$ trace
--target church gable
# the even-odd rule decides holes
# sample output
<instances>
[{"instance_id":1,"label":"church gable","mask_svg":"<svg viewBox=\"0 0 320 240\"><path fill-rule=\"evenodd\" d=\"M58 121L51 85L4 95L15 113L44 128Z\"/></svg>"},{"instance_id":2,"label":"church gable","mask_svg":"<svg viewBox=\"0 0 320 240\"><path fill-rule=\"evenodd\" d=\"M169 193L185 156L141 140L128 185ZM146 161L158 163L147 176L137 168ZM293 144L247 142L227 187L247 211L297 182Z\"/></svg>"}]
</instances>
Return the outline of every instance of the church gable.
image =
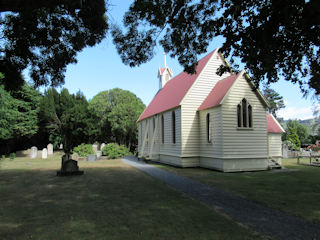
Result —
<instances>
[{"instance_id":1,"label":"church gable","mask_svg":"<svg viewBox=\"0 0 320 240\"><path fill-rule=\"evenodd\" d=\"M141 115L138 120L139 121L165 111L178 107L185 96L204 68L216 50L215 50L200 60L196 68L196 74L188 74L184 71L166 83L162 89L161 88ZM161 69L158 70L161 71Z\"/></svg>"}]
</instances>

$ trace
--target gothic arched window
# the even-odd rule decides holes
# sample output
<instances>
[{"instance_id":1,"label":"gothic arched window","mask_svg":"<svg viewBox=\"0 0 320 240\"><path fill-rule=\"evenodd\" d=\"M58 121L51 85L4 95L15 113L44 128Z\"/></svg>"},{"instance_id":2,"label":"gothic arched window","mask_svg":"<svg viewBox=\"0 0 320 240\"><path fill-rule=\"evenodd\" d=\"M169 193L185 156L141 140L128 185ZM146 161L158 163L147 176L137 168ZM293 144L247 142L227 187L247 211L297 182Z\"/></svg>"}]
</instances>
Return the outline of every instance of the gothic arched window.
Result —
<instances>
[{"instance_id":1,"label":"gothic arched window","mask_svg":"<svg viewBox=\"0 0 320 240\"><path fill-rule=\"evenodd\" d=\"M239 128L252 128L252 107L247 101L244 97L241 102L237 105L237 124Z\"/></svg>"}]
</instances>

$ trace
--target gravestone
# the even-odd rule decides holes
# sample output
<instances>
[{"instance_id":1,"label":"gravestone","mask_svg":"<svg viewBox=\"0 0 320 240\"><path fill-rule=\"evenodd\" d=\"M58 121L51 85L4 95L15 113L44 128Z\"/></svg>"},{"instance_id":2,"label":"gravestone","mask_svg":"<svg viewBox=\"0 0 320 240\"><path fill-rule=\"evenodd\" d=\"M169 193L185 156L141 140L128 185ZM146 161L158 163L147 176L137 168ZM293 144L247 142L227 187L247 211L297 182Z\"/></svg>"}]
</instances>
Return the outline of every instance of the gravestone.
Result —
<instances>
[{"instance_id":1,"label":"gravestone","mask_svg":"<svg viewBox=\"0 0 320 240\"><path fill-rule=\"evenodd\" d=\"M106 144L104 143L102 143L100 147L101 152Z\"/></svg>"},{"instance_id":2,"label":"gravestone","mask_svg":"<svg viewBox=\"0 0 320 240\"><path fill-rule=\"evenodd\" d=\"M86 160L90 162L93 161L97 161L97 155L93 154L91 154L87 156Z\"/></svg>"},{"instance_id":3,"label":"gravestone","mask_svg":"<svg viewBox=\"0 0 320 240\"><path fill-rule=\"evenodd\" d=\"M60 144L59 147L60 150L64 149L63 148L63 144Z\"/></svg>"},{"instance_id":4,"label":"gravestone","mask_svg":"<svg viewBox=\"0 0 320 240\"><path fill-rule=\"evenodd\" d=\"M73 153L71 157L72 160L78 161L79 159L79 155L77 153Z\"/></svg>"},{"instance_id":5,"label":"gravestone","mask_svg":"<svg viewBox=\"0 0 320 240\"><path fill-rule=\"evenodd\" d=\"M33 159L37 157L38 151L37 147L33 146L30 151L30 158Z\"/></svg>"},{"instance_id":6,"label":"gravestone","mask_svg":"<svg viewBox=\"0 0 320 240\"><path fill-rule=\"evenodd\" d=\"M48 156L48 152L46 148L45 147L42 151L42 159L46 159Z\"/></svg>"},{"instance_id":7,"label":"gravestone","mask_svg":"<svg viewBox=\"0 0 320 240\"><path fill-rule=\"evenodd\" d=\"M47 146L48 155L53 155L53 144L49 143Z\"/></svg>"},{"instance_id":8,"label":"gravestone","mask_svg":"<svg viewBox=\"0 0 320 240\"><path fill-rule=\"evenodd\" d=\"M98 143L97 145L96 143L92 145L93 152L96 153L98 150Z\"/></svg>"},{"instance_id":9,"label":"gravestone","mask_svg":"<svg viewBox=\"0 0 320 240\"><path fill-rule=\"evenodd\" d=\"M77 175L81 175L85 172L83 171L79 171L78 162L74 160L71 159L69 154L66 154L62 156L61 169L60 171L57 171L57 176L68 176Z\"/></svg>"},{"instance_id":10,"label":"gravestone","mask_svg":"<svg viewBox=\"0 0 320 240\"><path fill-rule=\"evenodd\" d=\"M285 158L289 158L289 153L288 146L287 145L283 145L282 148L282 157Z\"/></svg>"},{"instance_id":11,"label":"gravestone","mask_svg":"<svg viewBox=\"0 0 320 240\"><path fill-rule=\"evenodd\" d=\"M102 151L97 151L96 154L97 158L99 159L102 155Z\"/></svg>"}]
</instances>

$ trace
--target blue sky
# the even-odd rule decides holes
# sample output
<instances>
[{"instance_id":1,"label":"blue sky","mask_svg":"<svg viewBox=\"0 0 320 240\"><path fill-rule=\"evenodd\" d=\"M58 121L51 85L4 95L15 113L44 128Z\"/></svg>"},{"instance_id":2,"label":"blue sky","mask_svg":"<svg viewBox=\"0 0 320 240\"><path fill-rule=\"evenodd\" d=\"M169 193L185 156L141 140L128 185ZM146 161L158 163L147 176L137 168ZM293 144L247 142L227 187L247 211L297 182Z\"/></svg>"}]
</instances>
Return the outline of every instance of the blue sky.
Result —
<instances>
[{"instance_id":1,"label":"blue sky","mask_svg":"<svg viewBox=\"0 0 320 240\"><path fill-rule=\"evenodd\" d=\"M108 34L106 39L94 47L85 49L77 55L78 63L68 66L66 74L65 83L62 87L67 88L71 93L75 93L80 89L89 100L101 91L108 90L114 88L119 88L131 91L147 105L149 104L159 87L157 75L158 68L164 66L164 61L163 50L161 46L156 47L155 52L155 57L149 62L138 67L132 68L123 64L113 44L110 34ZM312 113L314 100L311 97L307 98L303 98L298 86L282 80L270 86L274 89L283 97L287 107L277 114L286 119L305 119L313 117ZM132 1L128 0L114 1L110 3L108 15L111 22L116 23L121 23L122 17ZM175 76L184 69L179 65L178 61L167 56L167 64L173 71ZM212 42L209 47L208 52L212 51L216 48L221 46L222 39L220 38Z\"/></svg>"}]
</instances>

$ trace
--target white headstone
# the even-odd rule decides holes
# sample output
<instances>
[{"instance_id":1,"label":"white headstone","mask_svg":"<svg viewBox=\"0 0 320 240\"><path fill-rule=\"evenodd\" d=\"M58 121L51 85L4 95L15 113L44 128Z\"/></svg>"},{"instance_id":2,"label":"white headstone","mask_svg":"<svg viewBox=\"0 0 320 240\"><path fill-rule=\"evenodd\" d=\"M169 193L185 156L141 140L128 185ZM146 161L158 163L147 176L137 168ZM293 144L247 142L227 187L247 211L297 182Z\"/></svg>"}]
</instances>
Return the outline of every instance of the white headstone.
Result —
<instances>
[{"instance_id":1,"label":"white headstone","mask_svg":"<svg viewBox=\"0 0 320 240\"><path fill-rule=\"evenodd\" d=\"M101 152L106 144L104 143L102 143L100 147Z\"/></svg>"},{"instance_id":2,"label":"white headstone","mask_svg":"<svg viewBox=\"0 0 320 240\"><path fill-rule=\"evenodd\" d=\"M37 151L38 153L37 147L33 146L30 151L30 158L32 158L32 159L37 157Z\"/></svg>"},{"instance_id":3,"label":"white headstone","mask_svg":"<svg viewBox=\"0 0 320 240\"><path fill-rule=\"evenodd\" d=\"M72 160L78 161L79 159L79 155L77 153L73 153L71 157Z\"/></svg>"},{"instance_id":4,"label":"white headstone","mask_svg":"<svg viewBox=\"0 0 320 240\"><path fill-rule=\"evenodd\" d=\"M97 151L96 153L98 160L102 155L102 151Z\"/></svg>"},{"instance_id":5,"label":"white headstone","mask_svg":"<svg viewBox=\"0 0 320 240\"><path fill-rule=\"evenodd\" d=\"M47 146L48 155L53 155L53 144L49 143Z\"/></svg>"},{"instance_id":6,"label":"white headstone","mask_svg":"<svg viewBox=\"0 0 320 240\"><path fill-rule=\"evenodd\" d=\"M60 144L59 149L62 150L63 148L63 144Z\"/></svg>"},{"instance_id":7,"label":"white headstone","mask_svg":"<svg viewBox=\"0 0 320 240\"><path fill-rule=\"evenodd\" d=\"M94 153L96 153L98 150L98 144L93 144L92 147Z\"/></svg>"},{"instance_id":8,"label":"white headstone","mask_svg":"<svg viewBox=\"0 0 320 240\"><path fill-rule=\"evenodd\" d=\"M48 156L48 152L46 148L45 147L42 151L42 159L46 159Z\"/></svg>"},{"instance_id":9,"label":"white headstone","mask_svg":"<svg viewBox=\"0 0 320 240\"><path fill-rule=\"evenodd\" d=\"M288 147L287 145L283 145L282 148L282 152L283 158L288 158L289 157L289 153L287 152L289 152Z\"/></svg>"}]
</instances>

